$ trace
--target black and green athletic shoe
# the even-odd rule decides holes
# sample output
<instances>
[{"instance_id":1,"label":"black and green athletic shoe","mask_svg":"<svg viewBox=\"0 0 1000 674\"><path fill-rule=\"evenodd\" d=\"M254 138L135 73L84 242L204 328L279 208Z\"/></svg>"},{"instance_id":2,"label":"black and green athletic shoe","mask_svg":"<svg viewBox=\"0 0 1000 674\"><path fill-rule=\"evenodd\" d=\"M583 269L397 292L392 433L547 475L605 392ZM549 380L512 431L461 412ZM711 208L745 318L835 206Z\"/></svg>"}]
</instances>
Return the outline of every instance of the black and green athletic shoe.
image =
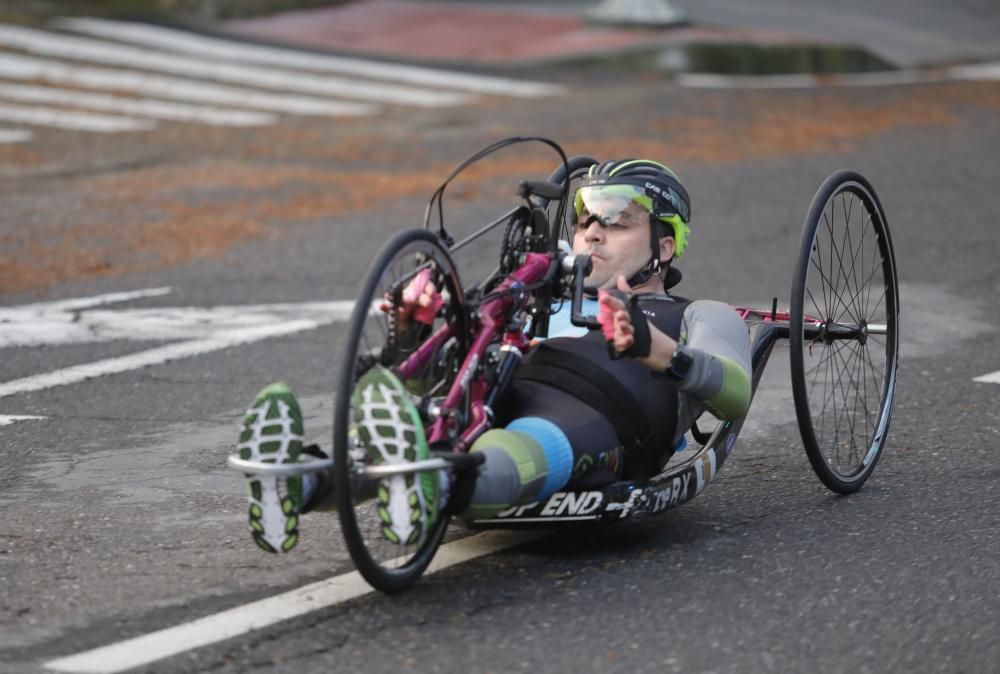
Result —
<instances>
[{"instance_id":1,"label":"black and green athletic shoe","mask_svg":"<svg viewBox=\"0 0 1000 674\"><path fill-rule=\"evenodd\" d=\"M397 464L420 461L430 458L430 453L419 413L405 387L393 373L379 365L367 372L357 384L352 395L352 407L358 436L367 453L369 465ZM387 540L398 545L411 545L420 541L425 533L430 531L438 516L441 485L437 470L387 477L379 481L376 498L378 515L382 522L382 535Z\"/></svg>"},{"instance_id":2,"label":"black and green athletic shoe","mask_svg":"<svg viewBox=\"0 0 1000 674\"><path fill-rule=\"evenodd\" d=\"M288 386L283 383L274 383L261 390L246 413L238 446L240 457L246 460L283 464L299 462L304 431L302 416L298 403ZM303 502L301 477L282 477L247 474L249 505L249 525L254 539L261 548L270 552L289 552L298 542L298 522Z\"/></svg>"}]
</instances>

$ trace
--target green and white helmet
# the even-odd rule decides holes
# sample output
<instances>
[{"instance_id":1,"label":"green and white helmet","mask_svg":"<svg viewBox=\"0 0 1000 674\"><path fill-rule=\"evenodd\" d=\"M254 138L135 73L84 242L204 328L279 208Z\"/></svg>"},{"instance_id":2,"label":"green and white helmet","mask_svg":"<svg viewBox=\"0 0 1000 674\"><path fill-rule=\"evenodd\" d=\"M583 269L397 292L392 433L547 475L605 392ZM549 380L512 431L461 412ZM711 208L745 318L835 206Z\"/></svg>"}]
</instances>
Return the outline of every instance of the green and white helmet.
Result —
<instances>
[{"instance_id":1,"label":"green and white helmet","mask_svg":"<svg viewBox=\"0 0 1000 674\"><path fill-rule=\"evenodd\" d=\"M673 171L659 162L641 159L608 160L592 166L575 193L574 206L577 217L586 209L591 213L597 213L605 217L612 217L617 213L621 213L628 204L634 203L644 208L650 215L650 221L655 224L651 229L651 265L659 266L659 236L673 236L675 243L675 257L681 258L686 249L690 230L689 226L691 209L689 195Z\"/></svg>"}]
</instances>

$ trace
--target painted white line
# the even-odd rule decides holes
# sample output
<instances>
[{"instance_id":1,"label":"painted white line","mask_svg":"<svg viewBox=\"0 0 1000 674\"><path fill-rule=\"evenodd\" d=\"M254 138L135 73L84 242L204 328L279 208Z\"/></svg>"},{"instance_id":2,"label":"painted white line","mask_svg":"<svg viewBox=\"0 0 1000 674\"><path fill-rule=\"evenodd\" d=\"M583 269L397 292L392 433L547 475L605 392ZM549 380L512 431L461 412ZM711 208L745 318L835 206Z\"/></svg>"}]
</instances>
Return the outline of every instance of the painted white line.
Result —
<instances>
[{"instance_id":1,"label":"painted white line","mask_svg":"<svg viewBox=\"0 0 1000 674\"><path fill-rule=\"evenodd\" d=\"M123 291L88 297L20 305L8 309L14 309L32 311L77 311L110 304L166 295L171 293L171 287L156 287L131 291ZM1 313L5 308L0 308Z\"/></svg>"},{"instance_id":2,"label":"painted white line","mask_svg":"<svg viewBox=\"0 0 1000 674\"><path fill-rule=\"evenodd\" d=\"M73 37L24 27L0 24L0 44L32 53L69 59L91 61L122 67L137 68L178 75L222 81L283 91L305 92L315 95L330 95L370 101L429 107L451 106L470 100L465 94L433 91L401 85L391 85L325 75L321 76L258 66L245 66L215 61L190 58L171 53L161 53L88 38Z\"/></svg>"},{"instance_id":3,"label":"painted white line","mask_svg":"<svg viewBox=\"0 0 1000 674\"><path fill-rule=\"evenodd\" d=\"M980 376L974 378L973 381L983 383L989 383L1000 384L1000 371L991 373Z\"/></svg>"},{"instance_id":4,"label":"painted white line","mask_svg":"<svg viewBox=\"0 0 1000 674\"><path fill-rule=\"evenodd\" d=\"M986 63L954 67L950 69L951 74L958 79L985 80L1000 80L1000 62L996 63Z\"/></svg>"},{"instance_id":5,"label":"painted white line","mask_svg":"<svg viewBox=\"0 0 1000 674\"><path fill-rule=\"evenodd\" d=\"M251 305L181 306L164 306L145 308L101 309L97 303L87 307L86 302L104 299L103 305L137 298L104 296L96 298L0 307L0 348L49 346L114 341L172 341L209 339L224 331L269 326L306 318L321 326L349 319L354 306L354 301L334 301Z\"/></svg>"},{"instance_id":6,"label":"painted white line","mask_svg":"<svg viewBox=\"0 0 1000 674\"><path fill-rule=\"evenodd\" d=\"M36 420L43 420L47 417L26 415L0 415L0 427L12 424L19 421Z\"/></svg>"},{"instance_id":7,"label":"painted white line","mask_svg":"<svg viewBox=\"0 0 1000 674\"><path fill-rule=\"evenodd\" d=\"M25 347L124 340L169 341L174 342L160 347L0 383L0 398L80 382L92 378L114 374L208 353L269 338L288 335L349 319L354 307L354 301L338 301L206 307L164 307L111 310L99 308L105 305L168 294L171 289L164 287L0 308L0 348Z\"/></svg>"},{"instance_id":8,"label":"painted white line","mask_svg":"<svg viewBox=\"0 0 1000 674\"><path fill-rule=\"evenodd\" d=\"M681 86L692 88L717 89L792 89L834 87L863 87L937 83L959 80L1000 80L1000 63L990 63L941 69L890 71L848 74L812 75L732 76L701 74L679 74L675 81Z\"/></svg>"},{"instance_id":9,"label":"painted white line","mask_svg":"<svg viewBox=\"0 0 1000 674\"><path fill-rule=\"evenodd\" d=\"M25 142L31 139L33 134L30 131L17 129L0 129L0 144L9 144Z\"/></svg>"},{"instance_id":10,"label":"painted white line","mask_svg":"<svg viewBox=\"0 0 1000 674\"><path fill-rule=\"evenodd\" d=\"M728 76L705 74L681 74L676 77L676 83L681 86L689 88L718 89L743 88L805 88L815 86L816 82L814 77L806 75L792 75L768 77L748 76Z\"/></svg>"},{"instance_id":11,"label":"painted white line","mask_svg":"<svg viewBox=\"0 0 1000 674\"><path fill-rule=\"evenodd\" d=\"M266 113L201 107L150 99L133 99L81 91L39 86L7 84L0 82L0 99L71 106L101 111L107 111L173 121L194 122L218 126L233 126L242 127L271 125L277 120L274 116Z\"/></svg>"},{"instance_id":12,"label":"painted white line","mask_svg":"<svg viewBox=\"0 0 1000 674\"><path fill-rule=\"evenodd\" d=\"M403 82L416 85L453 88L471 92L526 97L557 95L566 92L562 85L446 71L422 67L311 53L276 47L247 44L224 39L205 36L159 26L85 18L59 20L56 25L76 32L205 57L220 58L258 64L337 73Z\"/></svg>"},{"instance_id":13,"label":"painted white line","mask_svg":"<svg viewBox=\"0 0 1000 674\"><path fill-rule=\"evenodd\" d=\"M47 82L99 89L134 92L164 98L304 115L359 116L375 113L378 108L370 104L297 95L280 95L247 88L200 82L188 79L153 75L147 73L86 66L71 66L55 60L42 59L10 53L0 53L0 76L12 79Z\"/></svg>"},{"instance_id":14,"label":"painted white line","mask_svg":"<svg viewBox=\"0 0 1000 674\"><path fill-rule=\"evenodd\" d=\"M205 354L269 338L288 335L320 327L322 323L309 320L298 320L280 324L257 326L217 332L213 337L176 343L123 356L96 361L6 382L0 384L0 398L76 383L98 377L125 372L171 361Z\"/></svg>"},{"instance_id":15,"label":"painted white line","mask_svg":"<svg viewBox=\"0 0 1000 674\"><path fill-rule=\"evenodd\" d=\"M48 108L0 104L0 120L10 121L32 125L102 133L113 133L154 129L156 124L150 121L118 116L100 115L90 113L74 112Z\"/></svg>"},{"instance_id":16,"label":"painted white line","mask_svg":"<svg viewBox=\"0 0 1000 674\"><path fill-rule=\"evenodd\" d=\"M49 661L43 665L53 671L95 674L113 674L234 637L368 594L373 591L357 572L350 572L288 592L187 623L89 651ZM474 535L442 546L425 575L541 537L545 532L498 531Z\"/></svg>"}]
</instances>

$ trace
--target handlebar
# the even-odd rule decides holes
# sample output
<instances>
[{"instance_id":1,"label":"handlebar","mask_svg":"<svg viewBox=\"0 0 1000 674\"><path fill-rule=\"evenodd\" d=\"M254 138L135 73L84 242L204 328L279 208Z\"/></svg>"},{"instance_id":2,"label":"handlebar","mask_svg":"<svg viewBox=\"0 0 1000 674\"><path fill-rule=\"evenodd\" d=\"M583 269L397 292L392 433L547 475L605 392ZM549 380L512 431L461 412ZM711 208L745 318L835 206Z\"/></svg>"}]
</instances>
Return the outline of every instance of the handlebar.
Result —
<instances>
[{"instance_id":1,"label":"handlebar","mask_svg":"<svg viewBox=\"0 0 1000 674\"><path fill-rule=\"evenodd\" d=\"M572 273L574 279L571 306L571 313L570 320L573 325L590 329L601 327L596 316L582 314L582 302L585 290L584 280L592 271L592 261L589 255L582 254L576 255L568 254L562 259L563 271L567 273Z\"/></svg>"}]
</instances>

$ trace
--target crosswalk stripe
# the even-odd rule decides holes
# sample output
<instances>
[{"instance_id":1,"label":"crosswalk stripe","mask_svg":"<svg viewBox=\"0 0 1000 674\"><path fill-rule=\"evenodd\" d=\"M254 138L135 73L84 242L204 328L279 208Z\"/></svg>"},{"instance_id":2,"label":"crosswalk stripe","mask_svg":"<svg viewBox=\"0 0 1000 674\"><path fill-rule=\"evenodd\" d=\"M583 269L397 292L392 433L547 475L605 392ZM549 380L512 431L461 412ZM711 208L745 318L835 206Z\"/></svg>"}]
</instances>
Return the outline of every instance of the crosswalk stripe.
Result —
<instances>
[{"instance_id":1,"label":"crosswalk stripe","mask_svg":"<svg viewBox=\"0 0 1000 674\"><path fill-rule=\"evenodd\" d=\"M0 99L71 106L93 110L113 112L175 121L198 122L210 125L243 127L270 125L276 121L274 116L264 113L201 107L149 99L136 99L40 86L7 84L0 81Z\"/></svg>"},{"instance_id":2,"label":"crosswalk stripe","mask_svg":"<svg viewBox=\"0 0 1000 674\"><path fill-rule=\"evenodd\" d=\"M994 372L979 376L974 378L973 381L984 383L991 383L1000 384L1000 371Z\"/></svg>"},{"instance_id":3,"label":"crosswalk stripe","mask_svg":"<svg viewBox=\"0 0 1000 674\"><path fill-rule=\"evenodd\" d=\"M171 53L156 52L88 38L74 37L20 26L0 25L0 44L39 55L53 56L74 60L84 60L123 67L136 68L178 75L203 78L284 91L291 91L338 96L354 99L428 107L450 106L468 101L468 96L464 94L432 91L401 85L390 85L326 75L320 76L279 69L230 64L190 58Z\"/></svg>"},{"instance_id":4,"label":"crosswalk stripe","mask_svg":"<svg viewBox=\"0 0 1000 674\"><path fill-rule=\"evenodd\" d=\"M155 122L125 117L76 112L29 106L17 106L0 104L0 120L49 127L105 133L145 130L155 128Z\"/></svg>"},{"instance_id":5,"label":"crosswalk stripe","mask_svg":"<svg viewBox=\"0 0 1000 674\"><path fill-rule=\"evenodd\" d=\"M30 131L18 129L4 129L0 128L0 144L9 144L25 142L32 138L32 134Z\"/></svg>"},{"instance_id":6,"label":"crosswalk stripe","mask_svg":"<svg viewBox=\"0 0 1000 674\"><path fill-rule=\"evenodd\" d=\"M362 59L310 53L281 48L241 43L230 40L205 36L153 25L85 18L62 19L55 25L75 32L205 57L221 58L259 64L347 74L403 82L410 84L453 88L476 93L531 97L563 94L564 86L549 83L524 81L492 76L485 76L407 65L370 61Z\"/></svg>"},{"instance_id":7,"label":"crosswalk stripe","mask_svg":"<svg viewBox=\"0 0 1000 674\"><path fill-rule=\"evenodd\" d=\"M371 104L293 95L281 95L244 88L199 82L193 80L106 68L82 66L70 66L58 61L0 52L0 77L21 80L43 80L51 83L66 84L90 88L135 92L156 97L304 115L354 116L371 114L378 109Z\"/></svg>"}]
</instances>

